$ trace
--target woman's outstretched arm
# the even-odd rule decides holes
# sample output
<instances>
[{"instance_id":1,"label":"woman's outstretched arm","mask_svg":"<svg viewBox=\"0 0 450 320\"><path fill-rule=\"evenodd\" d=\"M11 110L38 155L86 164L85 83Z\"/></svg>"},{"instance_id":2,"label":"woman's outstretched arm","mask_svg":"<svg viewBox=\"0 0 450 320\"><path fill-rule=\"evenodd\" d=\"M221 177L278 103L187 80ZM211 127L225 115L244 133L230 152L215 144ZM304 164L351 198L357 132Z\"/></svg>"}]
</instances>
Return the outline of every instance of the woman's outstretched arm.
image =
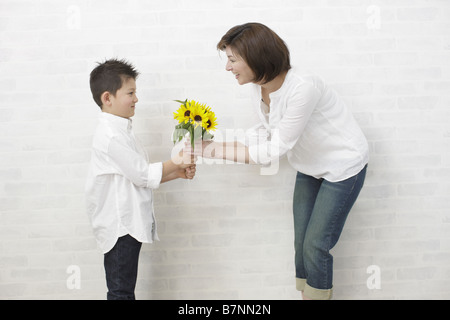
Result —
<instances>
[{"instance_id":1,"label":"woman's outstretched arm","mask_svg":"<svg viewBox=\"0 0 450 320\"><path fill-rule=\"evenodd\" d=\"M253 164L257 164L250 158L248 147L241 143L236 141L230 142L224 142L202 141L202 147L200 148L196 146L193 153L196 156L201 156L204 158L216 159L220 159L227 160L240 163Z\"/></svg>"}]
</instances>

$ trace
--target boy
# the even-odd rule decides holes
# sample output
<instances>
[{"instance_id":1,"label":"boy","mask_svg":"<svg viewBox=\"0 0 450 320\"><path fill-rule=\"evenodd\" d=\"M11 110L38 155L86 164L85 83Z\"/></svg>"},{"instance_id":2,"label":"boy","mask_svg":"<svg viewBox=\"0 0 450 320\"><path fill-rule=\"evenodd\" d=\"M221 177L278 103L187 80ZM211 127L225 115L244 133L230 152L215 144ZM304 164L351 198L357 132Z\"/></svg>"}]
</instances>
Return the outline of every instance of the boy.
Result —
<instances>
[{"instance_id":1,"label":"boy","mask_svg":"<svg viewBox=\"0 0 450 320\"><path fill-rule=\"evenodd\" d=\"M90 87L94 100L101 109L98 126L94 135L91 163L86 186L86 195L87 209L98 245L104 254L104 264L108 291L107 300L135 299L134 291L136 283L139 254L142 242L150 243L158 239L154 214L152 189L158 188L160 184L177 178L192 179L195 174L195 165L191 163L191 159L182 163L181 158L167 161L149 164L146 153L133 134L131 117L135 114L135 106L138 101L136 94L136 79L139 74L132 65L123 60L112 59L100 64L90 73Z\"/></svg>"}]
</instances>

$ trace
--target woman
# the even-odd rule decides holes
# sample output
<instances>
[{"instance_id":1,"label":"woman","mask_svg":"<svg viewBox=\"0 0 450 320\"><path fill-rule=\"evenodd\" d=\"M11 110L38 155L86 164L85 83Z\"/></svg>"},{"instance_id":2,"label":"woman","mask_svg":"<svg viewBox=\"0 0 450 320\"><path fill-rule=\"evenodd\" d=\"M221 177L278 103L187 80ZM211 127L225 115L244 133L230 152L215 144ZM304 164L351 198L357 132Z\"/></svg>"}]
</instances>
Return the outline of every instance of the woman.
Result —
<instances>
[{"instance_id":1,"label":"woman","mask_svg":"<svg viewBox=\"0 0 450 320\"><path fill-rule=\"evenodd\" d=\"M231 28L216 45L218 49L226 52L228 59L226 70L232 72L240 85L252 83L255 89L256 97L255 111L260 119L260 123L248 131L246 142L203 142L202 153L202 157L232 160L238 162L267 165L286 154L291 166L298 171L294 190L293 203L295 238L296 289L301 291L304 299L330 299L332 295L333 258L329 251L335 246L343 228L347 215L356 200L364 182L368 160L368 144L361 130L341 99L316 76L302 75L291 68L289 51L283 40L268 27L257 23L249 23Z\"/></svg>"}]
</instances>

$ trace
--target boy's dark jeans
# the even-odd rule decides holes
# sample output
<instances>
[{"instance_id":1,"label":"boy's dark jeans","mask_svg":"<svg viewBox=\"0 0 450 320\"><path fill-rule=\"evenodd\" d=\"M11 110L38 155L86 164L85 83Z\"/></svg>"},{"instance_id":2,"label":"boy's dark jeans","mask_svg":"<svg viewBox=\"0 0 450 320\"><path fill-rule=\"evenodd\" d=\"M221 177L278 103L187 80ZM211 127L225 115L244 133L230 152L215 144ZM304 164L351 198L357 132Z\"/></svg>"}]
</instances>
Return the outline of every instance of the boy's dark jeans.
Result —
<instances>
[{"instance_id":1,"label":"boy's dark jeans","mask_svg":"<svg viewBox=\"0 0 450 320\"><path fill-rule=\"evenodd\" d=\"M139 255L142 243L139 242L129 235L124 236L119 238L113 248L104 255L104 264L106 276L106 281L108 289L107 296L107 300L135 300L135 296L134 292L137 278L138 264Z\"/></svg>"}]
</instances>

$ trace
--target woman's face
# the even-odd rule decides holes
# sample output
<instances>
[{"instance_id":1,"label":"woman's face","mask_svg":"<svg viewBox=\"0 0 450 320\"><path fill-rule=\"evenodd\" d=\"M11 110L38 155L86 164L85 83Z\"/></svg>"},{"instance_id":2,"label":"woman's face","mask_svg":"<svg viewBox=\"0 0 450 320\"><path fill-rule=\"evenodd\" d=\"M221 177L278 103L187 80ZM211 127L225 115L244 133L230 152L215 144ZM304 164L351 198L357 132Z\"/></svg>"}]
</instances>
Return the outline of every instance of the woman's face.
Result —
<instances>
[{"instance_id":1,"label":"woman's face","mask_svg":"<svg viewBox=\"0 0 450 320\"><path fill-rule=\"evenodd\" d=\"M228 59L226 66L226 70L232 72L240 85L242 85L253 82L255 77L253 72L241 56L235 55L230 47L226 47L225 51L227 55Z\"/></svg>"}]
</instances>

